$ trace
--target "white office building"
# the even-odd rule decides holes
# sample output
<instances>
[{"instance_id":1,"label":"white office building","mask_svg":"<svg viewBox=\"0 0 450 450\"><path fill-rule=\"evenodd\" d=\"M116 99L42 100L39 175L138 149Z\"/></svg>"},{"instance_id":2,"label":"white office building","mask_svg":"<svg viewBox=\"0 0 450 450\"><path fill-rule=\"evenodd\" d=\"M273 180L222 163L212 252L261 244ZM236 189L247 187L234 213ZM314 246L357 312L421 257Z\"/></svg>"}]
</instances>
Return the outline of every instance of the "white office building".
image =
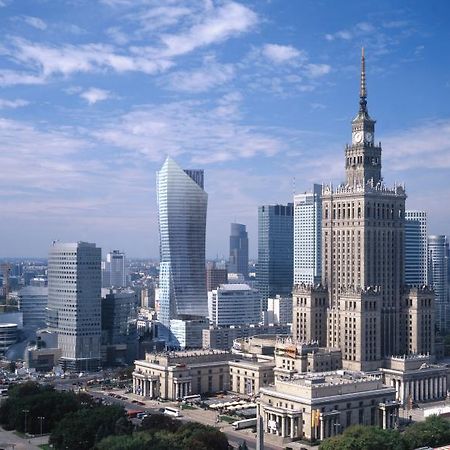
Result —
<instances>
[{"instance_id":1,"label":"white office building","mask_svg":"<svg viewBox=\"0 0 450 450\"><path fill-rule=\"evenodd\" d=\"M283 325L292 324L293 316L293 300L291 296L280 296L278 295L268 299L267 319L267 323L269 326L278 325Z\"/></svg>"},{"instance_id":2,"label":"white office building","mask_svg":"<svg viewBox=\"0 0 450 450\"><path fill-rule=\"evenodd\" d=\"M65 243L55 242L50 249L48 261L48 325L50 330L56 332L58 337L58 346L62 352L62 363L65 367L80 370L97 369L100 364L101 310L101 249L92 243L81 242L75 243Z\"/></svg>"},{"instance_id":3,"label":"white office building","mask_svg":"<svg viewBox=\"0 0 450 450\"><path fill-rule=\"evenodd\" d=\"M294 285L303 283L308 284L316 284L320 282L321 278L321 221L322 207L321 196L322 186L314 183L313 191L294 195Z\"/></svg>"},{"instance_id":4,"label":"white office building","mask_svg":"<svg viewBox=\"0 0 450 450\"><path fill-rule=\"evenodd\" d=\"M405 283L412 286L422 286L428 284L428 248L427 217L427 213L423 211L406 210L405 213Z\"/></svg>"},{"instance_id":5,"label":"white office building","mask_svg":"<svg viewBox=\"0 0 450 450\"><path fill-rule=\"evenodd\" d=\"M212 324L216 326L222 326L243 325L256 324L260 322L261 306L261 298L258 290L252 288L246 284L222 284L215 290L208 292L208 302L209 318Z\"/></svg>"}]
</instances>

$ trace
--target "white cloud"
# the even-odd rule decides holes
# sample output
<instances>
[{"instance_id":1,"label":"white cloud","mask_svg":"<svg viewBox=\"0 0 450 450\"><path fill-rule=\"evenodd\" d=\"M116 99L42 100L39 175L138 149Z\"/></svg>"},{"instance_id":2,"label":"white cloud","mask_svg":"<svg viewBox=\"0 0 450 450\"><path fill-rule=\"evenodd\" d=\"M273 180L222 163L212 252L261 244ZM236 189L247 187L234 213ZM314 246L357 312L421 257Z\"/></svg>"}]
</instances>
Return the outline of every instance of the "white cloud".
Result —
<instances>
[{"instance_id":1,"label":"white cloud","mask_svg":"<svg viewBox=\"0 0 450 450\"><path fill-rule=\"evenodd\" d=\"M21 99L11 100L4 99L0 99L0 109L9 108L15 109L16 108L25 106L29 104L29 102L25 100Z\"/></svg>"},{"instance_id":2,"label":"white cloud","mask_svg":"<svg viewBox=\"0 0 450 450\"><path fill-rule=\"evenodd\" d=\"M313 64L311 63L306 65L306 73L309 77L314 78L316 78L324 75L329 73L331 69L331 67L327 64Z\"/></svg>"},{"instance_id":3,"label":"white cloud","mask_svg":"<svg viewBox=\"0 0 450 450\"><path fill-rule=\"evenodd\" d=\"M91 105L96 103L100 101L103 101L109 98L111 98L111 94L109 91L93 87L83 92L79 95L84 99Z\"/></svg>"},{"instance_id":4,"label":"white cloud","mask_svg":"<svg viewBox=\"0 0 450 450\"><path fill-rule=\"evenodd\" d=\"M281 45L275 44L265 44L262 50L263 55L274 63L276 64L280 64L295 60L300 56L304 56L304 52L300 52L299 50L292 46Z\"/></svg>"},{"instance_id":5,"label":"white cloud","mask_svg":"<svg viewBox=\"0 0 450 450\"><path fill-rule=\"evenodd\" d=\"M191 52L197 48L202 47L223 41L231 37L248 31L256 25L258 19L255 12L243 5L233 2L229 2L219 7L212 9L202 21L194 25L186 31L178 34L162 34L161 40L165 47L161 53L162 56L171 57L185 54Z\"/></svg>"},{"instance_id":6,"label":"white cloud","mask_svg":"<svg viewBox=\"0 0 450 450\"><path fill-rule=\"evenodd\" d=\"M351 32L347 30L342 30L332 34L326 34L325 37L326 40L331 41L338 39L348 40L352 39L353 36Z\"/></svg>"},{"instance_id":7,"label":"white cloud","mask_svg":"<svg viewBox=\"0 0 450 450\"><path fill-rule=\"evenodd\" d=\"M392 135L389 135L383 139L383 153L389 162L389 167L393 170L407 170L417 168L430 168L428 169L450 168L450 119L430 121L419 126L407 130L399 131Z\"/></svg>"},{"instance_id":8,"label":"white cloud","mask_svg":"<svg viewBox=\"0 0 450 450\"><path fill-rule=\"evenodd\" d=\"M47 28L47 24L41 19L37 17L29 16L24 16L23 19L27 24L35 28L40 30L44 30Z\"/></svg>"},{"instance_id":9,"label":"white cloud","mask_svg":"<svg viewBox=\"0 0 450 450\"><path fill-rule=\"evenodd\" d=\"M173 72L167 79L167 85L170 89L180 91L196 93L201 92L205 92L213 88L224 84L233 79L235 72L233 65L229 64L219 64L213 60L207 59L201 68L189 71L181 71Z\"/></svg>"},{"instance_id":10,"label":"white cloud","mask_svg":"<svg viewBox=\"0 0 450 450\"><path fill-rule=\"evenodd\" d=\"M7 86L20 84L27 85L37 85L45 83L45 77L41 74L36 75L12 70L4 69L0 69L0 86Z\"/></svg>"}]
</instances>

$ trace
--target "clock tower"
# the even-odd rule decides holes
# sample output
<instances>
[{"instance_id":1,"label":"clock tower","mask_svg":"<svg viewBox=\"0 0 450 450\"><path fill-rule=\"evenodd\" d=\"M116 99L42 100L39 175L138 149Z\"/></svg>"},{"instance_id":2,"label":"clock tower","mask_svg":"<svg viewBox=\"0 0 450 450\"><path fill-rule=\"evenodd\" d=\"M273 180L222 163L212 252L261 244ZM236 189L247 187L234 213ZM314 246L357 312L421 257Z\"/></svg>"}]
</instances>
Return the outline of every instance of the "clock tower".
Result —
<instances>
[{"instance_id":1,"label":"clock tower","mask_svg":"<svg viewBox=\"0 0 450 450\"><path fill-rule=\"evenodd\" d=\"M365 74L365 62L364 49L363 47L361 62L361 75L360 94L359 109L358 113L352 122L352 144L346 147L345 153L346 157L346 164L347 184L350 186L358 185L363 186L369 183L374 186L378 184L382 180L381 175L381 147L374 144L374 135L375 121L369 116L367 108L367 98Z\"/></svg>"}]
</instances>

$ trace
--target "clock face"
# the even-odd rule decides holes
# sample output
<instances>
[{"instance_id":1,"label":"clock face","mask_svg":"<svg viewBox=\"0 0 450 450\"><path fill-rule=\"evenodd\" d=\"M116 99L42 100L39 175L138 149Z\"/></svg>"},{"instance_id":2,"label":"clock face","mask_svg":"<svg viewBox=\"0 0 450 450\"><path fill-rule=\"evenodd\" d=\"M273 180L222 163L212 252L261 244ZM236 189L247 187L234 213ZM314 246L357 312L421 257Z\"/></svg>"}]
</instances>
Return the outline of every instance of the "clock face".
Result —
<instances>
[{"instance_id":1,"label":"clock face","mask_svg":"<svg viewBox=\"0 0 450 450\"><path fill-rule=\"evenodd\" d=\"M357 144L362 142L363 136L362 132L355 132L353 136L353 142Z\"/></svg>"},{"instance_id":2,"label":"clock face","mask_svg":"<svg viewBox=\"0 0 450 450\"><path fill-rule=\"evenodd\" d=\"M373 133L369 132L368 131L365 135L365 141L369 143L373 142Z\"/></svg>"}]
</instances>

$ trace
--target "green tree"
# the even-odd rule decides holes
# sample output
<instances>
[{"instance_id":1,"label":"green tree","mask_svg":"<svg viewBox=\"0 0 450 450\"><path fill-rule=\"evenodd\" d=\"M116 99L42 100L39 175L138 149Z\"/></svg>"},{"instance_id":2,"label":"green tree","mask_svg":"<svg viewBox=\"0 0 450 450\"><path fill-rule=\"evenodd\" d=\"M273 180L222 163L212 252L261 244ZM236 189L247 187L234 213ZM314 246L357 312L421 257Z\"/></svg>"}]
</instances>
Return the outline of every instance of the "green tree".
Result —
<instances>
[{"instance_id":1,"label":"green tree","mask_svg":"<svg viewBox=\"0 0 450 450\"><path fill-rule=\"evenodd\" d=\"M418 422L408 427L406 431L403 434L403 438L407 449L412 449L425 446L434 447L444 445L450 443L450 423L447 419L434 415L426 418L425 422Z\"/></svg>"},{"instance_id":2,"label":"green tree","mask_svg":"<svg viewBox=\"0 0 450 450\"><path fill-rule=\"evenodd\" d=\"M153 432L165 430L173 433L177 431L182 425L181 421L173 418L169 416L162 414L151 414L143 419L141 424L140 429L144 431Z\"/></svg>"},{"instance_id":3,"label":"green tree","mask_svg":"<svg viewBox=\"0 0 450 450\"><path fill-rule=\"evenodd\" d=\"M95 447L96 450L143 450L153 448L150 447L152 440L152 436L146 433L142 432L140 433L135 433L131 436L110 436L98 443Z\"/></svg>"},{"instance_id":4,"label":"green tree","mask_svg":"<svg viewBox=\"0 0 450 450\"><path fill-rule=\"evenodd\" d=\"M324 440L320 445L319 450L377 450L381 449L386 450L404 450L405 446L399 432L395 430L384 430L377 427L357 425L346 429L343 434Z\"/></svg>"},{"instance_id":5,"label":"green tree","mask_svg":"<svg viewBox=\"0 0 450 450\"><path fill-rule=\"evenodd\" d=\"M239 445L238 450L248 450L248 447L245 441L243 441L242 444Z\"/></svg>"},{"instance_id":6,"label":"green tree","mask_svg":"<svg viewBox=\"0 0 450 450\"><path fill-rule=\"evenodd\" d=\"M175 434L183 449L222 450L228 450L229 444L226 435L213 427L193 422L190 422L182 425Z\"/></svg>"}]
</instances>

